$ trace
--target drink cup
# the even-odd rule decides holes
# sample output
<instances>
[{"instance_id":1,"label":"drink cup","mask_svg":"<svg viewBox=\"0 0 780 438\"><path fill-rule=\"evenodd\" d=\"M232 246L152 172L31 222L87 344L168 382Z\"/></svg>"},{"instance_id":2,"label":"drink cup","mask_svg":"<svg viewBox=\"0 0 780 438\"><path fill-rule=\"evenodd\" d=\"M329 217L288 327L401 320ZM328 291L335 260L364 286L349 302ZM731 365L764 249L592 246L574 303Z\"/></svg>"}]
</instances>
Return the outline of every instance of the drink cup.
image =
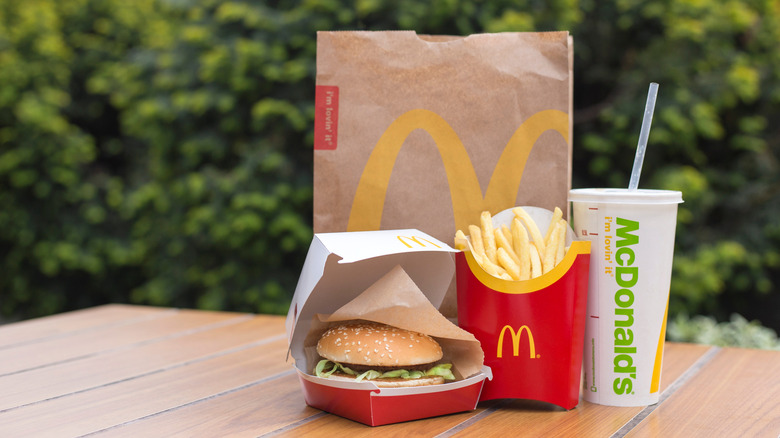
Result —
<instances>
[{"instance_id":1,"label":"drink cup","mask_svg":"<svg viewBox=\"0 0 780 438\"><path fill-rule=\"evenodd\" d=\"M598 189L576 189L569 192L573 215L573 227L579 239L591 241L591 254L583 361L584 374L583 395L585 400L598 404L616 406L643 406L658 403L673 256L677 210L678 204L682 202L682 192L658 190Z\"/></svg>"}]
</instances>

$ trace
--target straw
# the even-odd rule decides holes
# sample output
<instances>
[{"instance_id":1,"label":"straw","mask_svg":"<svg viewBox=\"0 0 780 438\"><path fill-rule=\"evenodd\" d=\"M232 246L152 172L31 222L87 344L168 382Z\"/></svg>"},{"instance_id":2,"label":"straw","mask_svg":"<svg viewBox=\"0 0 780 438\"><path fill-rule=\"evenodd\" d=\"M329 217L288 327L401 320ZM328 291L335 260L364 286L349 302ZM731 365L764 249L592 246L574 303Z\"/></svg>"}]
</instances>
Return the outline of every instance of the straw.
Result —
<instances>
[{"instance_id":1,"label":"straw","mask_svg":"<svg viewBox=\"0 0 780 438\"><path fill-rule=\"evenodd\" d=\"M638 187L639 181L648 140L658 89L658 83L650 83L646 105L638 143L636 153L629 184L629 191L635 191Z\"/></svg>"}]
</instances>

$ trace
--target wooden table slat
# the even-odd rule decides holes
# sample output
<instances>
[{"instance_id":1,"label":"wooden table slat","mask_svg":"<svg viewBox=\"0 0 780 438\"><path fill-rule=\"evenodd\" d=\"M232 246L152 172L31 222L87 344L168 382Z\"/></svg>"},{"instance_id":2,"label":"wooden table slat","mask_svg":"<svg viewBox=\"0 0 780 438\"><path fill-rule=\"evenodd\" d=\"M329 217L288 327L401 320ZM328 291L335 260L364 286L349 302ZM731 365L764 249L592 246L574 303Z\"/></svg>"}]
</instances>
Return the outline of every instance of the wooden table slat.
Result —
<instances>
[{"instance_id":1,"label":"wooden table slat","mask_svg":"<svg viewBox=\"0 0 780 438\"><path fill-rule=\"evenodd\" d=\"M101 387L92 390L22 407L3 413L0 421L8 436L77 436L95 432L207 398L277 374L289 372L289 365L280 360L286 351L286 339L279 339L266 344L245 349L221 356L152 374L142 379L135 379Z\"/></svg>"},{"instance_id":2,"label":"wooden table slat","mask_svg":"<svg viewBox=\"0 0 780 438\"><path fill-rule=\"evenodd\" d=\"M221 312L202 312L186 310L157 313L150 317L130 319L128 323L95 328L88 331L82 331L77 335L62 337L10 347L3 350L5 359L0 364L0 376L50 365L128 346L149 341L181 332L194 329L206 324L217 323L230 319L244 317L240 314Z\"/></svg>"},{"instance_id":3,"label":"wooden table slat","mask_svg":"<svg viewBox=\"0 0 780 438\"><path fill-rule=\"evenodd\" d=\"M652 411L646 418L627 434L628 437L669 436L741 436L777 438L780 434L780 352L763 350L723 348L694 376L667 400Z\"/></svg>"},{"instance_id":4,"label":"wooden table slat","mask_svg":"<svg viewBox=\"0 0 780 438\"><path fill-rule=\"evenodd\" d=\"M20 406L93 388L179 366L188 362L221 354L231 349L257 342L267 338L280 339L284 328L283 318L251 318L247 317L231 318L221 323L201 326L199 330L189 331L131 348L121 349L98 355L0 377L0 411L16 406ZM37 385L29 385L32 380Z\"/></svg>"},{"instance_id":5,"label":"wooden table slat","mask_svg":"<svg viewBox=\"0 0 780 438\"><path fill-rule=\"evenodd\" d=\"M152 430L157 436L174 437L258 436L276 430L317 415L321 415L321 411L307 406L304 401L297 375L291 370L280 377L234 391L218 395L205 401L196 402L109 429L95 435L99 437L124 437L133 438L147 435Z\"/></svg>"},{"instance_id":6,"label":"wooden table slat","mask_svg":"<svg viewBox=\"0 0 780 438\"><path fill-rule=\"evenodd\" d=\"M0 326L0 349L44 339L48 339L73 333L81 330L105 327L165 312L171 312L173 309L113 304L69 312Z\"/></svg>"}]
</instances>

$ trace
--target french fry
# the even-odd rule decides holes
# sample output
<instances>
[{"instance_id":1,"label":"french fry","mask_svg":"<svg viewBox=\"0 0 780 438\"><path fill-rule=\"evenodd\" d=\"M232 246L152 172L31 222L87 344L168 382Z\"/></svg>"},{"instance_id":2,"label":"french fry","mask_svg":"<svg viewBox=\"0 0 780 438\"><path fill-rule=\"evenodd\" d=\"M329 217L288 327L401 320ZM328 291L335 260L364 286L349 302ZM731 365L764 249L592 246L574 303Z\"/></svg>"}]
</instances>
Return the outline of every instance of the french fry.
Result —
<instances>
[{"instance_id":1,"label":"french fry","mask_svg":"<svg viewBox=\"0 0 780 438\"><path fill-rule=\"evenodd\" d=\"M454 241L454 248L463 251L465 251L467 248L468 239L465 235L462 230L457 230L455 234Z\"/></svg>"},{"instance_id":2,"label":"french fry","mask_svg":"<svg viewBox=\"0 0 780 438\"><path fill-rule=\"evenodd\" d=\"M507 226L502 224L501 227L501 231L503 234L506 240L511 243L513 239L511 234L511 230Z\"/></svg>"},{"instance_id":3,"label":"french fry","mask_svg":"<svg viewBox=\"0 0 780 438\"><path fill-rule=\"evenodd\" d=\"M492 276L500 278L507 280L511 280L513 279L509 273L505 269L498 265L491 262L487 259L483 259L481 265L486 272Z\"/></svg>"},{"instance_id":4,"label":"french fry","mask_svg":"<svg viewBox=\"0 0 780 438\"><path fill-rule=\"evenodd\" d=\"M497 260L496 252L497 248L495 239L494 228L492 223L492 219L488 211L483 211L480 217L482 236L485 253L490 261L496 264Z\"/></svg>"},{"instance_id":5,"label":"french fry","mask_svg":"<svg viewBox=\"0 0 780 438\"><path fill-rule=\"evenodd\" d=\"M493 263L489 260L485 258L482 265L483 269L491 275L502 278L509 277L511 280L511 276L507 273L505 269L498 265Z\"/></svg>"},{"instance_id":6,"label":"french fry","mask_svg":"<svg viewBox=\"0 0 780 438\"><path fill-rule=\"evenodd\" d=\"M564 257L567 250L566 245L566 235L568 228L568 222L562 219L559 222L562 224L560 232L559 244L558 249L556 255L556 266L562 261Z\"/></svg>"},{"instance_id":7,"label":"french fry","mask_svg":"<svg viewBox=\"0 0 780 438\"><path fill-rule=\"evenodd\" d=\"M546 243L545 252L542 261L542 272L547 273L555 267L559 244L561 234L560 231L563 230L563 224L556 222L552 231L550 234L550 240Z\"/></svg>"},{"instance_id":8,"label":"french fry","mask_svg":"<svg viewBox=\"0 0 780 438\"><path fill-rule=\"evenodd\" d=\"M488 260L484 253L480 253L475 250L470 241L467 241L467 245L473 256L475 260L486 272L492 276L511 280L511 277L504 269Z\"/></svg>"},{"instance_id":9,"label":"french fry","mask_svg":"<svg viewBox=\"0 0 780 438\"><path fill-rule=\"evenodd\" d=\"M534 221L526 211L521 207L517 207L513 209L515 215L525 226L528 230L531 239L539 254L545 254L545 244L538 227Z\"/></svg>"},{"instance_id":10,"label":"french fry","mask_svg":"<svg viewBox=\"0 0 780 438\"><path fill-rule=\"evenodd\" d=\"M454 240L456 249L469 250L476 261L486 273L495 277L513 281L527 280L538 277L550 271L561 262L568 250L566 246L567 221L563 219L561 209L556 207L544 237L542 237L539 227L528 213L521 207L512 208L514 215L510 226L504 225L494 227L490 213L486 211L481 212L479 225L468 225L469 236L460 230L456 231Z\"/></svg>"},{"instance_id":11,"label":"french fry","mask_svg":"<svg viewBox=\"0 0 780 438\"><path fill-rule=\"evenodd\" d=\"M507 239L502 229L495 229L495 236L496 244L498 249L504 248L505 252L510 256L515 263L519 266L520 262L519 258L513 249L511 241ZM511 239L511 233L509 238Z\"/></svg>"},{"instance_id":12,"label":"french fry","mask_svg":"<svg viewBox=\"0 0 780 438\"><path fill-rule=\"evenodd\" d=\"M544 239L545 243L549 241L554 228L557 223L561 220L562 216L562 212L559 207L555 207L555 208Z\"/></svg>"},{"instance_id":13,"label":"french fry","mask_svg":"<svg viewBox=\"0 0 780 438\"><path fill-rule=\"evenodd\" d=\"M467 248L471 253L476 262L482 267L483 263L484 254L480 254L480 253L476 251L471 242L467 240L466 245L467 243Z\"/></svg>"},{"instance_id":14,"label":"french fry","mask_svg":"<svg viewBox=\"0 0 780 438\"><path fill-rule=\"evenodd\" d=\"M513 280L520 280L520 266L516 263L505 249L504 247L499 247L497 250L497 257L499 264L503 267Z\"/></svg>"},{"instance_id":15,"label":"french fry","mask_svg":"<svg viewBox=\"0 0 780 438\"><path fill-rule=\"evenodd\" d=\"M512 221L511 229L513 240L512 238L513 249L520 259L519 265L520 269L520 280L526 280L531 278L531 269L530 244L528 234L524 226L521 224L520 220L515 217Z\"/></svg>"},{"instance_id":16,"label":"french fry","mask_svg":"<svg viewBox=\"0 0 780 438\"><path fill-rule=\"evenodd\" d=\"M479 227L475 225L469 225L470 238L471 244L473 247L473 252L479 255L483 258L486 258L483 242L481 231Z\"/></svg>"},{"instance_id":17,"label":"french fry","mask_svg":"<svg viewBox=\"0 0 780 438\"><path fill-rule=\"evenodd\" d=\"M529 245L529 250L531 262L531 278L535 278L541 276L543 272L542 271L542 266L539 254L537 248L533 245Z\"/></svg>"}]
</instances>

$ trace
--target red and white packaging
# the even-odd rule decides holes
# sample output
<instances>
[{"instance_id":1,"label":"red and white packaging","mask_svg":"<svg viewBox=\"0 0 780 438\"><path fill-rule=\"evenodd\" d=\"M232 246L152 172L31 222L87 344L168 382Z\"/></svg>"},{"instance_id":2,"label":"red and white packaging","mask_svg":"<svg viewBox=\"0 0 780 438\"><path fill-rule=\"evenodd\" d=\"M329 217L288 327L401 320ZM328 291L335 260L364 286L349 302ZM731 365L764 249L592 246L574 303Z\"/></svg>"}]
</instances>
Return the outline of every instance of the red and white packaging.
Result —
<instances>
[{"instance_id":1,"label":"red and white packaging","mask_svg":"<svg viewBox=\"0 0 780 438\"><path fill-rule=\"evenodd\" d=\"M453 324L436 310L442 301L454 274L456 250L426 234L414 229L315 234L288 313L286 324L290 354L294 359L306 402L310 406L372 426L394 423L476 409L485 378L489 378L490 370L483 366L483 354L478 340L471 334ZM427 334L438 341L445 353L443 361L452 363L457 380L440 385L406 388L380 388L369 381L345 382L316 377L312 373L317 361L316 342L331 322L356 319L375 321Z\"/></svg>"},{"instance_id":2,"label":"red and white packaging","mask_svg":"<svg viewBox=\"0 0 780 438\"><path fill-rule=\"evenodd\" d=\"M486 382L480 400L503 398L532 399L551 403L570 410L578 404L579 396L590 257L590 242L577 240L573 231L568 228L566 242L569 249L561 262L547 273L527 281L508 281L491 276L479 265L469 251L457 253L458 322L460 326L472 333L480 340L485 356L484 363L491 369L492 379ZM544 236L554 212L536 207L523 207L535 221ZM509 225L514 214L510 208L493 216L493 226Z\"/></svg>"}]
</instances>

